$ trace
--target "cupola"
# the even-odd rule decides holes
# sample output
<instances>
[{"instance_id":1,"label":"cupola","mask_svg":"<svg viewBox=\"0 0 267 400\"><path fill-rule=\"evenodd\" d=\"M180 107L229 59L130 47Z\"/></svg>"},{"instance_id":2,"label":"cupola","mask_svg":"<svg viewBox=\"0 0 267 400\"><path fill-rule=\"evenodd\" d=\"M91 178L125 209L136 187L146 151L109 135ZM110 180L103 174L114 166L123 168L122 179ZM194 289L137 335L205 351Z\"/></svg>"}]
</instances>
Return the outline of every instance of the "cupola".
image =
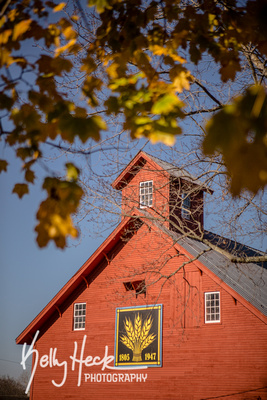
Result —
<instances>
[{"instance_id":1,"label":"cupola","mask_svg":"<svg viewBox=\"0 0 267 400\"><path fill-rule=\"evenodd\" d=\"M122 218L131 215L134 209L137 209L146 216L157 219L171 230L181 233L199 235L203 232L204 218L204 204L203 195L205 191L212 193L203 183L185 171L172 164L161 160L142 151L140 151L127 166L112 184L113 188L121 191L122 195Z\"/></svg>"}]
</instances>

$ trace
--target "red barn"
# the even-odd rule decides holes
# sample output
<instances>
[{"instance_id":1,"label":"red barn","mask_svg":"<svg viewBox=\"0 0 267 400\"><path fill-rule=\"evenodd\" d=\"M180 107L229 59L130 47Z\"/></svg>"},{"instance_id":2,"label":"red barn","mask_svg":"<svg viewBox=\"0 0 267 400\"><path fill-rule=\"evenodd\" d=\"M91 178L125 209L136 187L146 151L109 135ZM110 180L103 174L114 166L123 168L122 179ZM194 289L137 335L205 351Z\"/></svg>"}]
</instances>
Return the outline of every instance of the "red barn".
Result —
<instances>
[{"instance_id":1,"label":"red barn","mask_svg":"<svg viewBox=\"0 0 267 400\"><path fill-rule=\"evenodd\" d=\"M203 230L203 192L212 192L200 182L176 167L140 151L133 160L115 181L112 186L122 192L122 218L120 224L61 290L17 338L17 344L30 344L30 348L23 347L23 361L33 354L30 396L31 400L56 399L157 399L206 400L217 399L252 400L267 399L267 272L265 263L237 263L236 257L244 255L259 256L263 254L245 246L237 245L226 239Z\"/></svg>"}]
</instances>

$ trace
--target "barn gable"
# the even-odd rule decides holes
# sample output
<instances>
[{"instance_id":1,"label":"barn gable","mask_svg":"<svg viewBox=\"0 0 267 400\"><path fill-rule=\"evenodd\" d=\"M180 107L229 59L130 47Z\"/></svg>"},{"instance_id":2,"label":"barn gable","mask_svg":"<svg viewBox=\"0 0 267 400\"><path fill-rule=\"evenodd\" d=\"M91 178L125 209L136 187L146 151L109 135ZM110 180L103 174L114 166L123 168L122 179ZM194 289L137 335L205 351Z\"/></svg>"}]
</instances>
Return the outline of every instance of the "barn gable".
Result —
<instances>
[{"instance_id":1,"label":"barn gable","mask_svg":"<svg viewBox=\"0 0 267 400\"><path fill-rule=\"evenodd\" d=\"M265 321L267 316L267 271L265 263L260 264L246 263L232 263L226 254L210 248L202 242L169 230L164 226L145 215L145 211L137 212L130 218L124 219L121 223L109 236L97 250L84 264L61 290L20 335L17 339L17 344L30 343L36 331L48 326L61 316L65 309L73 300L79 294L88 287L96 275L102 272L115 256L132 238L144 223L149 231L153 230L157 233L155 237L159 240L158 246L162 246L161 241L167 243L166 251L173 248L176 257L186 252L187 256L186 260L180 259L179 264L185 263L185 268L194 264L201 273L205 273L231 293L234 299L238 300ZM127 267L129 260L121 274L124 278L124 287L128 290L127 283L136 282L144 282L143 275L147 275L147 271L131 272L127 278ZM141 256L149 266L149 270L162 267L166 260L160 260L157 266L154 260L151 246L147 253L149 259L153 259L150 264L144 255ZM168 279L168 274L165 270L164 275L152 279L156 281L160 280L164 283L164 276ZM128 253L129 259L134 258L132 253L138 250L132 245L132 251ZM135 293L142 290L142 286L133 289ZM245 247L252 253L253 249ZM126 294L122 290L121 297ZM206 232L207 237L211 234ZM151 286L152 282L146 283ZM143 216L145 222L141 221ZM164 253L163 248L160 253ZM264 254L258 252L254 254Z\"/></svg>"}]
</instances>

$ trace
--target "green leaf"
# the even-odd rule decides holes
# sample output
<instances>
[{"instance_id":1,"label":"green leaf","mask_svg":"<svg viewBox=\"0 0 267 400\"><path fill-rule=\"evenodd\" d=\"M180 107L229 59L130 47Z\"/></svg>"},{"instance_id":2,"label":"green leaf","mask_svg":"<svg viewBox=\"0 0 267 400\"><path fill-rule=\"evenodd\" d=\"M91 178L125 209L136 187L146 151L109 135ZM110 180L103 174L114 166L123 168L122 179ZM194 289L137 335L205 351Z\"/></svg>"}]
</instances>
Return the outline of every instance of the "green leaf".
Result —
<instances>
[{"instance_id":1,"label":"green leaf","mask_svg":"<svg viewBox=\"0 0 267 400\"><path fill-rule=\"evenodd\" d=\"M100 130L106 130L106 125L103 119L99 116L95 116L88 118L82 118L73 116L69 114L70 115L64 115L60 118L59 123L59 128L61 131L62 137L72 143L75 137L79 137L84 144L90 137L97 141L100 139Z\"/></svg>"},{"instance_id":2,"label":"green leaf","mask_svg":"<svg viewBox=\"0 0 267 400\"><path fill-rule=\"evenodd\" d=\"M109 1L107 0L88 0L88 7L95 6L96 9L98 13L101 13L105 11L105 8L109 9L113 8L109 5Z\"/></svg>"},{"instance_id":3,"label":"green leaf","mask_svg":"<svg viewBox=\"0 0 267 400\"><path fill-rule=\"evenodd\" d=\"M67 163L66 166L67 171L66 174L66 179L69 181L77 181L77 180L79 176L80 171L75 165L71 163Z\"/></svg>"},{"instance_id":4,"label":"green leaf","mask_svg":"<svg viewBox=\"0 0 267 400\"><path fill-rule=\"evenodd\" d=\"M221 153L228 172L230 177L230 190L234 196L239 196L243 188L247 189L255 194L267 185L267 141L266 137L267 117L267 97L265 89L261 86L253 86L247 90L244 94L235 99L232 104L225 107L212 117L206 126L207 134L203 142L203 150L205 154L211 155L217 152Z\"/></svg>"},{"instance_id":5,"label":"green leaf","mask_svg":"<svg viewBox=\"0 0 267 400\"><path fill-rule=\"evenodd\" d=\"M157 114L167 114L173 111L177 107L181 107L182 103L178 98L177 96L171 93L163 96L152 106L152 113Z\"/></svg>"}]
</instances>

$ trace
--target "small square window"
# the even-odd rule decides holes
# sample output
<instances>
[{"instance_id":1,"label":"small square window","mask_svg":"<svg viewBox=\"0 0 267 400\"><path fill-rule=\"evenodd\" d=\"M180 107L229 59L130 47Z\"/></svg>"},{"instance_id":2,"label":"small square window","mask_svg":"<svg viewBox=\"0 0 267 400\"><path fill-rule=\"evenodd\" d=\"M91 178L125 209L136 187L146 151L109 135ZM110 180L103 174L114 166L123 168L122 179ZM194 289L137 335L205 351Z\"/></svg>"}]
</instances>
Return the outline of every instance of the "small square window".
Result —
<instances>
[{"instance_id":1,"label":"small square window","mask_svg":"<svg viewBox=\"0 0 267 400\"><path fill-rule=\"evenodd\" d=\"M190 208L191 206L190 195L186 193L182 193L182 203L181 214L182 218L184 218L190 220Z\"/></svg>"},{"instance_id":2,"label":"small square window","mask_svg":"<svg viewBox=\"0 0 267 400\"><path fill-rule=\"evenodd\" d=\"M205 323L209 323L220 322L220 292L212 292L208 293L205 293Z\"/></svg>"},{"instance_id":3,"label":"small square window","mask_svg":"<svg viewBox=\"0 0 267 400\"><path fill-rule=\"evenodd\" d=\"M74 312L73 329L76 330L84 330L85 328L86 307L86 303L75 303L74 306Z\"/></svg>"},{"instance_id":4,"label":"small square window","mask_svg":"<svg viewBox=\"0 0 267 400\"><path fill-rule=\"evenodd\" d=\"M153 181L147 181L145 182L140 182L140 189L139 193L140 197L140 208L152 207L153 201Z\"/></svg>"},{"instance_id":5,"label":"small square window","mask_svg":"<svg viewBox=\"0 0 267 400\"><path fill-rule=\"evenodd\" d=\"M127 292L128 291L135 291L136 297L136 299L138 295L143 294L146 298L146 287L145 280L137 280L139 281L125 282L124 281L124 286Z\"/></svg>"}]
</instances>

